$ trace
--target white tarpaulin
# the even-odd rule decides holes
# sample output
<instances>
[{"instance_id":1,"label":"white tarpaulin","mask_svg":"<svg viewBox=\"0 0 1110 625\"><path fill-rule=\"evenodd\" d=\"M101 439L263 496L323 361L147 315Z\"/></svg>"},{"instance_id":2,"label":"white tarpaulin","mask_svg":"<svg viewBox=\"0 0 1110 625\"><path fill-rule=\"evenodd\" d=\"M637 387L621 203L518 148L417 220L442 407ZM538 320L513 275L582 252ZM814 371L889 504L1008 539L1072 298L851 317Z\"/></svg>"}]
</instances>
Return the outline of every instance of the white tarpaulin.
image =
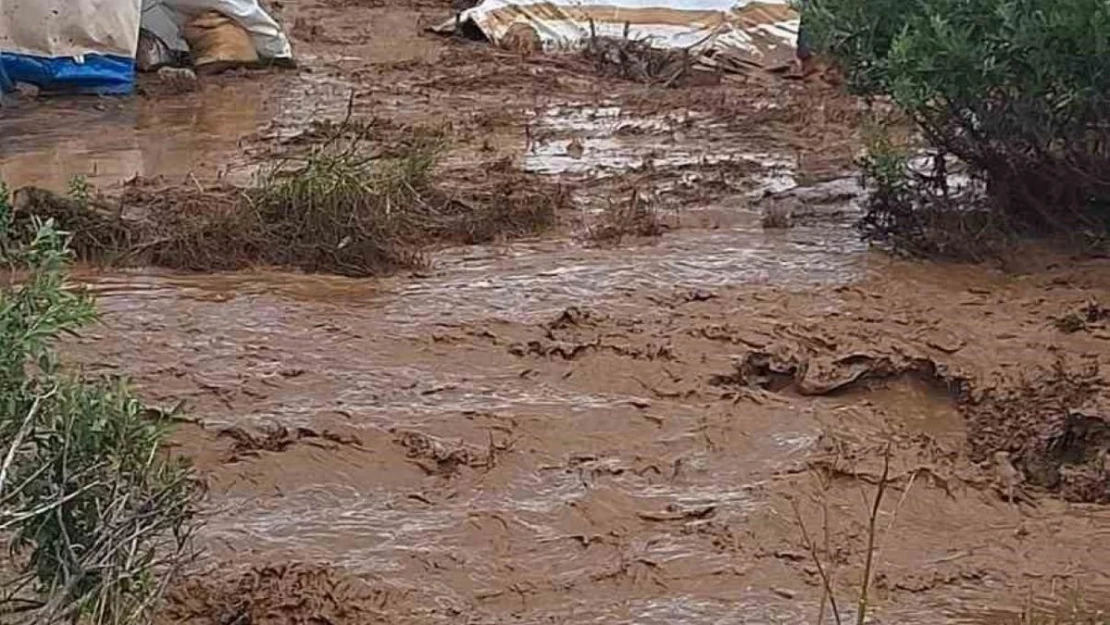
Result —
<instances>
[{"instance_id":1,"label":"white tarpaulin","mask_svg":"<svg viewBox=\"0 0 1110 625\"><path fill-rule=\"evenodd\" d=\"M172 50L189 51L181 32L189 20L208 11L216 11L237 23L249 34L259 57L270 59L292 59L292 51L288 40L278 24L260 7L257 0L0 0L0 93L12 90L17 83L32 84L47 92L126 94L134 90L136 54L140 38L140 27L155 34Z\"/></svg>"},{"instance_id":2,"label":"white tarpaulin","mask_svg":"<svg viewBox=\"0 0 1110 625\"><path fill-rule=\"evenodd\" d=\"M172 50L183 52L189 50L181 33L188 20L207 11L216 11L232 19L250 34L259 56L272 59L292 59L292 51L288 38L274 19L262 9L257 0L142 0L142 27L157 36Z\"/></svg>"},{"instance_id":3,"label":"white tarpaulin","mask_svg":"<svg viewBox=\"0 0 1110 625\"><path fill-rule=\"evenodd\" d=\"M625 37L649 40L653 46L661 48L684 48L697 55L704 63L730 69L753 66L771 69L788 65L794 57L799 19L798 13L783 0L752 1L742 0L485 0L477 6L461 13L459 21L473 23L491 42L499 44L514 25L523 24L534 30L544 50L574 49L583 46L592 33L599 37ZM436 29L449 32L455 27L454 20Z\"/></svg>"},{"instance_id":4,"label":"white tarpaulin","mask_svg":"<svg viewBox=\"0 0 1110 625\"><path fill-rule=\"evenodd\" d=\"M16 83L34 84L47 91L101 93L129 93L133 85L134 67L133 59L138 42L141 0L0 0L0 92L12 90Z\"/></svg>"},{"instance_id":5,"label":"white tarpaulin","mask_svg":"<svg viewBox=\"0 0 1110 625\"><path fill-rule=\"evenodd\" d=\"M101 54L128 57L133 56L137 44L139 20L139 0L12 0L1 0L0 5L0 52L29 55L46 58L61 57L77 57L88 54Z\"/></svg>"}]
</instances>

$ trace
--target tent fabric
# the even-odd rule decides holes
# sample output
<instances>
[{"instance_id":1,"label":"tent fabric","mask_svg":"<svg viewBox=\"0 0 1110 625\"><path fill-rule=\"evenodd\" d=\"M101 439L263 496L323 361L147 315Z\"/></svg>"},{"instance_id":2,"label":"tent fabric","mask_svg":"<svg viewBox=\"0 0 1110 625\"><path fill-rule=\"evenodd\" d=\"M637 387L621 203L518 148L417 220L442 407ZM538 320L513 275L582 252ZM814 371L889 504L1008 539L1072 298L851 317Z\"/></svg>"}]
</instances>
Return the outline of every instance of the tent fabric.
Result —
<instances>
[{"instance_id":1,"label":"tent fabric","mask_svg":"<svg viewBox=\"0 0 1110 625\"><path fill-rule=\"evenodd\" d=\"M45 58L74 57L91 54L124 57L133 57L137 43L140 18L140 0L3 0L0 6L0 52Z\"/></svg>"},{"instance_id":2,"label":"tent fabric","mask_svg":"<svg viewBox=\"0 0 1110 625\"><path fill-rule=\"evenodd\" d=\"M10 91L14 83L23 82L33 84L46 91L113 94L130 92L134 81L134 55L137 44L140 18L140 0L3 0L0 12L0 62L8 84L0 87Z\"/></svg>"},{"instance_id":3,"label":"tent fabric","mask_svg":"<svg viewBox=\"0 0 1110 625\"><path fill-rule=\"evenodd\" d=\"M659 48L683 48L696 55L704 64L737 70L752 66L769 69L789 65L794 57L799 15L785 0L485 0L478 5L460 14L458 22L474 24L492 43L499 44L515 24L526 24L534 30L545 50L575 49L583 46L591 36L642 39ZM441 32L450 32L456 27L453 19L434 29Z\"/></svg>"},{"instance_id":4,"label":"tent fabric","mask_svg":"<svg viewBox=\"0 0 1110 625\"><path fill-rule=\"evenodd\" d=\"M32 84L47 92L107 94L126 94L133 91L135 78L135 59L141 27L154 33L173 50L189 50L180 33L185 23L194 16L214 10L236 20L250 35L260 57L272 59L292 59L290 42L279 25L262 9L257 0L0 0L0 92L10 92L16 82Z\"/></svg>"},{"instance_id":5,"label":"tent fabric","mask_svg":"<svg viewBox=\"0 0 1110 625\"><path fill-rule=\"evenodd\" d=\"M277 22L259 5L258 0L142 0L142 27L158 37L172 50L180 52L188 51L188 47L181 33L185 25L191 18L209 11L217 11L234 20L250 34L259 56L268 59L291 59L293 55L289 40Z\"/></svg>"},{"instance_id":6,"label":"tent fabric","mask_svg":"<svg viewBox=\"0 0 1110 625\"><path fill-rule=\"evenodd\" d=\"M49 58L29 55L0 53L0 70L8 80L0 79L0 90L7 92L14 90L15 83L25 83L35 85L44 93L94 94L99 95L125 95L133 92L135 65L133 58L127 57L92 54L76 57L65 57Z\"/></svg>"}]
</instances>

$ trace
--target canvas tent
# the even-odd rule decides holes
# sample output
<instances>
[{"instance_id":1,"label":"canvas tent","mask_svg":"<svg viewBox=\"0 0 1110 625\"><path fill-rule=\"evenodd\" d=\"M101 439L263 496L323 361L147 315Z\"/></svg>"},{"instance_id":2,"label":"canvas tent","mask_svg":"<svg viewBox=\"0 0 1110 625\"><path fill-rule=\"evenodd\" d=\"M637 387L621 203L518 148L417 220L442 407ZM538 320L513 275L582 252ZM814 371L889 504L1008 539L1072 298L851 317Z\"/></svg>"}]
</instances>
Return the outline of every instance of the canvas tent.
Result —
<instances>
[{"instance_id":1,"label":"canvas tent","mask_svg":"<svg viewBox=\"0 0 1110 625\"><path fill-rule=\"evenodd\" d=\"M257 0L1 0L0 5L0 89L9 91L16 82L29 83L49 92L116 94L130 93L134 87L135 61L141 27L156 35L170 49L184 52L188 50L181 33L189 19L207 11L217 11L236 22L249 33L260 57L271 59L285 59L293 57L289 41L278 25L259 5Z\"/></svg>"},{"instance_id":2,"label":"canvas tent","mask_svg":"<svg viewBox=\"0 0 1110 625\"><path fill-rule=\"evenodd\" d=\"M435 29L440 32L451 32L459 24L476 27L487 39L498 45L517 25L525 25L535 32L542 47L547 51L581 48L591 36L648 40L654 47L689 50L703 65L738 71L751 67L773 69L788 66L794 59L799 16L786 0L484 0L477 5Z\"/></svg>"}]
</instances>

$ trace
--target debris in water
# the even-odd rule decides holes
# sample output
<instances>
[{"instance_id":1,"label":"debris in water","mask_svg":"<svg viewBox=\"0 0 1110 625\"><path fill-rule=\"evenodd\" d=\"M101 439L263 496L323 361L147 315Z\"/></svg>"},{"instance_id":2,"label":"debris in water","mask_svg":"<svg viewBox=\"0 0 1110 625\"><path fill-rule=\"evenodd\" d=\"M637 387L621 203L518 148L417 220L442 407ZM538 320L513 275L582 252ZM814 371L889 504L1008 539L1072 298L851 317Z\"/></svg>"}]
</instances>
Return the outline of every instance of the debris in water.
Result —
<instances>
[{"instance_id":1,"label":"debris in water","mask_svg":"<svg viewBox=\"0 0 1110 625\"><path fill-rule=\"evenodd\" d=\"M567 155L573 158L577 159L581 158L585 151L581 140L575 136L567 146L566 151Z\"/></svg>"},{"instance_id":2,"label":"debris in water","mask_svg":"<svg viewBox=\"0 0 1110 625\"><path fill-rule=\"evenodd\" d=\"M659 211L651 199L642 195L638 190L633 190L627 200L615 201L609 200L607 206L595 223L587 225L585 239L600 245L618 245L627 237L636 237L647 238L661 236L667 229L660 216Z\"/></svg>"},{"instance_id":3,"label":"debris in water","mask_svg":"<svg viewBox=\"0 0 1110 625\"><path fill-rule=\"evenodd\" d=\"M643 520L657 522L696 520L704 519L712 515L716 510L716 505L707 505L683 509L671 503L664 512L653 512L643 511L637 512L637 516Z\"/></svg>"},{"instance_id":4,"label":"debris in water","mask_svg":"<svg viewBox=\"0 0 1110 625\"><path fill-rule=\"evenodd\" d=\"M592 36L589 40L583 54L586 59L593 64L596 72L600 75L667 87L679 86L691 82L710 84L721 81L719 73L703 69L695 69L695 57L686 49L663 49L656 47L648 40Z\"/></svg>"},{"instance_id":5,"label":"debris in water","mask_svg":"<svg viewBox=\"0 0 1110 625\"><path fill-rule=\"evenodd\" d=\"M1054 324L1062 333L1073 333L1105 326L1105 322L1110 319L1110 309L1103 306L1097 301L1091 300L1077 310L1068 313L1062 316L1053 319Z\"/></svg>"},{"instance_id":6,"label":"debris in water","mask_svg":"<svg viewBox=\"0 0 1110 625\"><path fill-rule=\"evenodd\" d=\"M786 201L773 198L769 198L764 207L761 220L761 224L764 229L786 229L792 227L792 208L790 203Z\"/></svg>"},{"instance_id":7,"label":"debris in water","mask_svg":"<svg viewBox=\"0 0 1110 625\"><path fill-rule=\"evenodd\" d=\"M386 155L368 133L377 131L380 126L352 124L359 129L352 137L345 123L303 150L271 163L256 188L182 186L166 188L140 178L131 181L120 198L110 201L98 197L68 198L31 186L14 192L17 220L28 222L32 216L55 219L61 228L75 233L72 245L79 259L113 265L143 264L198 271L236 270L258 265L276 265L350 276L378 275L427 264L422 250L431 243L447 241L472 244L543 233L555 225L559 211L569 203L569 196L561 187L517 173L463 190L439 187L431 174L440 156L440 138L433 129L416 128Z\"/></svg>"},{"instance_id":8,"label":"debris in water","mask_svg":"<svg viewBox=\"0 0 1110 625\"><path fill-rule=\"evenodd\" d=\"M198 79L196 73L191 68L167 67L162 67L157 72L157 76L165 91L170 94L176 94L192 92L198 90Z\"/></svg>"},{"instance_id":9,"label":"debris in water","mask_svg":"<svg viewBox=\"0 0 1110 625\"><path fill-rule=\"evenodd\" d=\"M777 595L786 599L795 599L798 593L792 590L780 587L773 587L771 590Z\"/></svg>"},{"instance_id":10,"label":"debris in water","mask_svg":"<svg viewBox=\"0 0 1110 625\"><path fill-rule=\"evenodd\" d=\"M327 565L294 562L287 564L254 567L244 571L229 573L222 570L188 575L168 592L164 614L170 622L230 625L272 625L322 623L337 625L356 625L372 621L377 607L383 605L393 591L387 588L376 588L358 577L345 574Z\"/></svg>"},{"instance_id":11,"label":"debris in water","mask_svg":"<svg viewBox=\"0 0 1110 625\"><path fill-rule=\"evenodd\" d=\"M281 452L302 441L309 441L320 447L325 440L336 446L348 446L357 447L361 446L360 440L352 436L343 436L326 430L320 431L305 427L290 429L283 425L274 423L263 426L257 434L238 426L226 427L217 432L216 438L227 438L233 440L227 462L232 463L239 462L247 458L259 457L261 451L274 452Z\"/></svg>"}]
</instances>

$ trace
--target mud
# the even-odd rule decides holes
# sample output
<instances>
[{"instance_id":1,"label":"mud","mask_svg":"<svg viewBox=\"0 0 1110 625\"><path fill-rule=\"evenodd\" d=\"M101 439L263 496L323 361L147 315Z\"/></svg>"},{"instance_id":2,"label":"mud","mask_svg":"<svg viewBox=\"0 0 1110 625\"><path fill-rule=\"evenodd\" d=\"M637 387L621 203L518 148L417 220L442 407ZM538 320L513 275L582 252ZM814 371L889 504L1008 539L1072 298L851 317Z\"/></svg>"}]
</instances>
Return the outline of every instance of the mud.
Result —
<instances>
[{"instance_id":1,"label":"mud","mask_svg":"<svg viewBox=\"0 0 1110 625\"><path fill-rule=\"evenodd\" d=\"M1098 303L1110 301L1108 264L1028 254L1009 273L985 266L914 265L870 253L852 228L859 194L851 164L859 145L861 106L826 87L759 76L728 76L718 85L660 89L583 72L579 61L508 53L475 43L425 37L418 28L450 13L438 4L303 0L282 9L302 56L302 70L202 79L199 92L162 98L26 105L1 119L0 171L13 185L38 184L60 190L75 172L109 189L138 173L189 186L250 175L256 161L287 148L322 120L378 117L400 126L437 120L448 125L453 146L437 174L441 184L469 188L526 171L559 182L576 202L562 230L540 239L435 250L428 269L372 281L256 269L212 275L84 269L77 278L99 296L105 323L70 343L73 361L90 371L126 374L153 403L184 401L198 422L178 427L175 450L193 457L210 487L201 561L171 595L162 617L165 623L568 622L642 623L815 622L823 592L817 562L830 573L842 618L852 618L866 550L869 506L890 448L889 488L879 512L872 617L882 623L1018 623L1029 606L1062 611L1075 593L1094 611L1110 596L1106 383L1109 336ZM581 233L634 192L668 229L590 246ZM793 228L764 231L760 219L770 206L788 208ZM1007 450L1021 475L1020 484L1001 484L994 453ZM50 123L64 115L86 121L79 130Z\"/></svg>"},{"instance_id":2,"label":"mud","mask_svg":"<svg viewBox=\"0 0 1110 625\"><path fill-rule=\"evenodd\" d=\"M875 609L880 622L980 622L1003 605L1020 612L1030 594L1048 602L1055 589L1080 587L1088 598L1107 592L1100 539L1110 518L1101 506L1067 504L1030 476L1026 498L1010 503L982 451L1002 446L977 431L984 423L1051 426L1040 405L1069 405L1066 386L1028 385L1032 373L1079 375L1106 357L1105 337L1059 331L1051 317L1108 289L1098 264L1018 278L969 267L939 277L933 268L870 259L864 275L841 285L738 285L640 288L579 299L578 307L548 310L560 284L537 281L519 308L497 314L478 285L440 299L406 302L407 279L370 284L360 281L264 274L217 277L90 277L108 314L106 326L77 349L87 366L127 372L152 399L184 398L204 424L179 430L180 450L194 456L209 480L213 510L204 535L207 562L223 563L233 583L242 570L305 561L366 590L356 607L390 621L598 619L624 621L666 619L811 621L821 592L793 513L796 504L810 532L818 533L827 507L829 546L844 610L848 611L862 564L868 497L879 477L883 445L893 445L891 492L883 509ZM257 445L244 457L234 427L265 439L274 423L284 426L275 446ZM425 288L458 280L465 269L444 268ZM985 421L985 406L1004 407L1013 418ZM367 622L360 612L331 618L335 622ZM292 620L257 613L255 622L312 622ZM1047 440L1034 428L1019 445ZM1086 356L1060 366L1058 353Z\"/></svg>"}]
</instances>

